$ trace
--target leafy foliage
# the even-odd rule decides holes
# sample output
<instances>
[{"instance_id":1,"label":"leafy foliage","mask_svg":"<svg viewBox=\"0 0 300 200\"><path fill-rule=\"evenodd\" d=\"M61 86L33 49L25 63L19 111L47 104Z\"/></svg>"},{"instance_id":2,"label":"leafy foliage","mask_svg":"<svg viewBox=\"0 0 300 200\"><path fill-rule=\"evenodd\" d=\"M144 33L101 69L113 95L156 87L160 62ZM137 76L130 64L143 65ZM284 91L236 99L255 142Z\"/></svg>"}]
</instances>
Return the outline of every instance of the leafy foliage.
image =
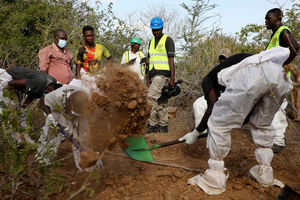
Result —
<instances>
[{"instance_id":1,"label":"leafy foliage","mask_svg":"<svg viewBox=\"0 0 300 200\"><path fill-rule=\"evenodd\" d=\"M116 58L119 64L120 59L122 56L124 52L129 47L129 43L130 39L134 36L136 31L137 31L137 28L132 27L128 26L125 22L116 17L112 10L114 4L110 3L106 9L101 9L99 15L102 16L100 21L99 19L99 22L98 27L100 42L107 48L108 48L112 56Z\"/></svg>"},{"instance_id":2,"label":"leafy foliage","mask_svg":"<svg viewBox=\"0 0 300 200\"><path fill-rule=\"evenodd\" d=\"M29 1L23 0L14 0L10 1L0 0L1 5L0 8L0 67L5 68L16 65L37 69L38 67L38 61L37 54L40 49L52 43L53 43L53 32L59 28L66 30L68 34L68 49L74 53L80 47L82 35L82 27L89 24L95 28L96 42L102 42L111 51L112 55L117 57L121 55L120 50L124 48L128 42L134 31L127 27L125 23L118 19L112 11L112 3L106 9L102 8L102 4L96 2L95 8L89 7L85 2L76 0L64 0L60 1L52 0L33 0Z\"/></svg>"},{"instance_id":3,"label":"leafy foliage","mask_svg":"<svg viewBox=\"0 0 300 200\"><path fill-rule=\"evenodd\" d=\"M21 126L21 122L20 118L22 113L15 108L17 107L10 107L2 105L2 112L0 115L0 159L1 173L5 174L3 180L1 180L0 189L2 191L10 192L13 197L17 191L23 177L27 175L32 168L32 164L28 163L30 152L35 147L23 141L25 134L29 134L32 130L30 124L25 128Z\"/></svg>"},{"instance_id":4,"label":"leafy foliage","mask_svg":"<svg viewBox=\"0 0 300 200\"><path fill-rule=\"evenodd\" d=\"M188 5L188 3L182 3L181 6L188 14L184 27L182 30L182 34L181 38L183 39L184 43L181 49L191 55L195 54L197 44L199 41L213 30L213 27L209 27L204 26L205 22L206 22L210 19L214 18L219 15L217 15L207 14L211 11L218 5L214 4L211 4L209 0L192 0L193 4L192 5ZM211 28L212 30L208 29Z\"/></svg>"},{"instance_id":5,"label":"leafy foliage","mask_svg":"<svg viewBox=\"0 0 300 200\"><path fill-rule=\"evenodd\" d=\"M39 163L34 160L34 156L36 151L37 145L28 143L25 138L29 136L29 137L37 139L39 136L40 128L35 128L38 119L32 120L39 115L35 114L42 112L34 105L27 107L26 110L18 110L17 106L17 98L13 90L2 90L3 97L0 99L8 98L12 100L7 102L1 101L0 124L0 196L8 196L12 199L16 198L23 199L33 198L37 197L41 193L46 195L44 196L60 193L65 182L59 173L49 173L60 164L58 161L49 166L45 166L43 163ZM50 157L54 157L53 152L49 152L46 156Z\"/></svg>"},{"instance_id":6,"label":"leafy foliage","mask_svg":"<svg viewBox=\"0 0 300 200\"><path fill-rule=\"evenodd\" d=\"M43 188L43 190L45 190L44 194L45 194L42 199L47 199L52 196L56 194L57 194L61 193L64 187L65 186L66 186L68 182L66 178L65 178L56 170L55 170L46 175L45 180L45 184Z\"/></svg>"}]
</instances>

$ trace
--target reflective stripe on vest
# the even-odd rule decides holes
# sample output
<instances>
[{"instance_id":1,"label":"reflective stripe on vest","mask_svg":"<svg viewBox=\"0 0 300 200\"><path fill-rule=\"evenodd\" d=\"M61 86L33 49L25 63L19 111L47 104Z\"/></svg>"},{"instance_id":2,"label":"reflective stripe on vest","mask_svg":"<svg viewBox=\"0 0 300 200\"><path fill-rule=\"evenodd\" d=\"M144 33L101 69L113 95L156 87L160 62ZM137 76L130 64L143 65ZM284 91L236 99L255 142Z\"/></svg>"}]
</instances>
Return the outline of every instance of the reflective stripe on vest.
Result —
<instances>
[{"instance_id":1,"label":"reflective stripe on vest","mask_svg":"<svg viewBox=\"0 0 300 200\"><path fill-rule=\"evenodd\" d=\"M125 52L125 62L128 63L129 61L129 50ZM145 73L145 64L142 64L141 67L141 73L144 77ZM143 52L139 51L138 52L140 59L142 59L143 58L142 53Z\"/></svg>"},{"instance_id":2,"label":"reflective stripe on vest","mask_svg":"<svg viewBox=\"0 0 300 200\"><path fill-rule=\"evenodd\" d=\"M149 61L149 71L151 71L154 67L155 69L156 70L170 70L170 68L168 60L167 51L165 45L168 35L164 35L162 36L155 49L155 38L152 39L150 44L149 51L150 58Z\"/></svg>"},{"instance_id":3,"label":"reflective stripe on vest","mask_svg":"<svg viewBox=\"0 0 300 200\"><path fill-rule=\"evenodd\" d=\"M286 26L281 26L275 33L271 39L267 47L267 50L277 46L280 46L280 40L279 42L281 31L282 33L282 30L286 29L290 31L291 32L289 28Z\"/></svg>"}]
</instances>

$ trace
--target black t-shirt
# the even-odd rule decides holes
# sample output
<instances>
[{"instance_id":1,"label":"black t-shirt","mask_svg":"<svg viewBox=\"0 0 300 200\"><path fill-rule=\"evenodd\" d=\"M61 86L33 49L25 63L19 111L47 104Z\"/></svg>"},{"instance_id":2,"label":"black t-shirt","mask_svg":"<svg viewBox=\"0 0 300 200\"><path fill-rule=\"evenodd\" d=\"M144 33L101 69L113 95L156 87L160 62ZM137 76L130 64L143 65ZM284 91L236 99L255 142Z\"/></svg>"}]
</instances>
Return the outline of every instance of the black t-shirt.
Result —
<instances>
[{"instance_id":1,"label":"black t-shirt","mask_svg":"<svg viewBox=\"0 0 300 200\"><path fill-rule=\"evenodd\" d=\"M168 57L175 57L175 45L173 40L168 36L166 40L165 45ZM150 72L150 78L155 76L156 75L163 75L167 77L170 77L170 71L168 70L156 70L153 68ZM162 35L159 39L155 39L155 48L163 35L162 33ZM150 40L148 49L150 48L151 40ZM150 56L148 52L148 54L148 59Z\"/></svg>"},{"instance_id":2,"label":"black t-shirt","mask_svg":"<svg viewBox=\"0 0 300 200\"><path fill-rule=\"evenodd\" d=\"M231 66L240 62L246 58L254 54L244 53L238 53L240 54L236 54L226 59L225 61L218 65L213 68L203 79L202 84L202 88L204 93L205 99L207 99L208 91L213 88L216 90L218 98L221 94L221 93L225 91L225 87L219 84L218 82L217 73L221 71L222 69L227 68Z\"/></svg>"},{"instance_id":3,"label":"black t-shirt","mask_svg":"<svg viewBox=\"0 0 300 200\"><path fill-rule=\"evenodd\" d=\"M22 92L31 96L31 97L38 98L42 97L45 89L46 87L51 81L56 84L56 79L49 75L44 73L27 68L21 67L14 67L7 70L7 73L11 75L13 80L14 80L26 79L26 84L25 88L20 92Z\"/></svg>"}]
</instances>

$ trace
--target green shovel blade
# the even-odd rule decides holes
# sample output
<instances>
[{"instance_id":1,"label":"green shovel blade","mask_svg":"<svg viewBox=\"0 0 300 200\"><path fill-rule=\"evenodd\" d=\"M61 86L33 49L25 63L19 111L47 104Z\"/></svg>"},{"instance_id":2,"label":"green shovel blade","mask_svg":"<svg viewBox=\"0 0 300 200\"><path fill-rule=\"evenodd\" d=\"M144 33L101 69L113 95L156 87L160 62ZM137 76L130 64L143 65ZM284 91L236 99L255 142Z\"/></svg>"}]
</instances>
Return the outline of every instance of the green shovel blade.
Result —
<instances>
[{"instance_id":1,"label":"green shovel blade","mask_svg":"<svg viewBox=\"0 0 300 200\"><path fill-rule=\"evenodd\" d=\"M144 151L136 151L133 149L145 148L149 147L148 146L144 137L129 137L124 140L130 144L128 148L124 150L127 154L130 157L135 160L142 161L154 161L153 157L152 156L151 151L148 150Z\"/></svg>"}]
</instances>

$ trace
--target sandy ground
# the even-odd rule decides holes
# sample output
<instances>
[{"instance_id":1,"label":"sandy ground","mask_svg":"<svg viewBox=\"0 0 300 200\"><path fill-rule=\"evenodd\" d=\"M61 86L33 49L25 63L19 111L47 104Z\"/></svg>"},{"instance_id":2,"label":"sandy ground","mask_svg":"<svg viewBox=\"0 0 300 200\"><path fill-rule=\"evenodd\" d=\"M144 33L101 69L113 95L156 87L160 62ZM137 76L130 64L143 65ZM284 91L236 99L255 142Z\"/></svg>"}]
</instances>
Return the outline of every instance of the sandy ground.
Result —
<instances>
[{"instance_id":1,"label":"sandy ground","mask_svg":"<svg viewBox=\"0 0 300 200\"><path fill-rule=\"evenodd\" d=\"M151 200L155 199L162 200L168 200L181 199L185 200L202 199L221 199L228 200L251 199L255 200L259 199L274 200L280 192L280 188L273 186L266 188L259 185L248 177L249 169L256 164L254 156L255 145L253 144L249 129L245 125L242 129L232 130L232 147L231 151L225 160L225 165L228 169L230 174L228 179L226 191L220 195L216 196L208 196L202 190L195 186L187 185L187 180L199 173L192 170L194 169L203 170L207 169L208 152L206 148L206 139L200 139L194 145L179 144L151 151L155 161L164 164L175 165L173 166L166 166L137 161L130 158L122 151L120 147L116 146L107 153L105 153L102 160L105 168L99 172L94 172L93 174L83 173L77 173L72 156L64 161L65 165L59 169L64 176L70 181L61 193L50 199L66 199L76 192L87 182L88 186L72 199L82 199L121 200ZM272 164L276 178L300 192L300 156L298 156L300 149L299 141L300 137L299 130L298 133L290 126L286 133L287 139L287 146L283 152L275 155ZM177 139L189 131L193 129L193 115L191 106L183 108L178 108L177 114L175 118L169 120L169 134L160 133L156 134L145 135L148 145L164 142L171 140ZM71 153L71 147L70 142L66 141L61 146L58 157L65 157ZM293 122L296 128L300 130L300 123ZM91 197L87 197L92 192ZM180 167L189 168L184 169Z\"/></svg>"}]
</instances>

